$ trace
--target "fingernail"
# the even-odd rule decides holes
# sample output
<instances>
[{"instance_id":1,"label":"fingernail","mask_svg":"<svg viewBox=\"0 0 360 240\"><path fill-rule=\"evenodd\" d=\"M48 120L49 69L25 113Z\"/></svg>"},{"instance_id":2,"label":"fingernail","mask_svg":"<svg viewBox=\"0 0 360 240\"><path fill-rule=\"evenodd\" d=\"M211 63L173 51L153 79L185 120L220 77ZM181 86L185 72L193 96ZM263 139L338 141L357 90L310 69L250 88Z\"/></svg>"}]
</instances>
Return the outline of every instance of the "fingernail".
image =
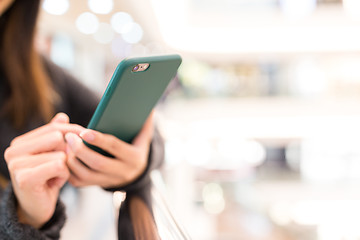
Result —
<instances>
[{"instance_id":1,"label":"fingernail","mask_svg":"<svg viewBox=\"0 0 360 240\"><path fill-rule=\"evenodd\" d=\"M75 144L75 140L71 133L69 133L65 135L65 138L68 145L72 148L73 148Z\"/></svg>"},{"instance_id":2,"label":"fingernail","mask_svg":"<svg viewBox=\"0 0 360 240\"><path fill-rule=\"evenodd\" d=\"M83 131L79 134L82 139L88 142L90 142L94 140L95 138L95 134L90 130L85 130Z\"/></svg>"}]
</instances>

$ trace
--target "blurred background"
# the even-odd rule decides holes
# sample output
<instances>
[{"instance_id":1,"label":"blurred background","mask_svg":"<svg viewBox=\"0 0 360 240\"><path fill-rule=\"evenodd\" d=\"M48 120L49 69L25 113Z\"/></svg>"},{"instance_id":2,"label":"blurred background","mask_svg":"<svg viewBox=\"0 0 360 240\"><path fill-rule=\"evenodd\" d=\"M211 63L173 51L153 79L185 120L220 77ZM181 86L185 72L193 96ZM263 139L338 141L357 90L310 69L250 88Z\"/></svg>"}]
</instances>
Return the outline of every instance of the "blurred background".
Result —
<instances>
[{"instance_id":1,"label":"blurred background","mask_svg":"<svg viewBox=\"0 0 360 240\"><path fill-rule=\"evenodd\" d=\"M126 57L178 53L183 57L183 63L157 107L156 119L166 144L166 163L162 171L168 200L171 210L193 239L206 240L352 240L360 238L360 1L356 0L146 0L139 1L121 0L43 0L38 32L38 48L57 64L69 71L89 87L101 95L118 63Z\"/></svg>"}]
</instances>

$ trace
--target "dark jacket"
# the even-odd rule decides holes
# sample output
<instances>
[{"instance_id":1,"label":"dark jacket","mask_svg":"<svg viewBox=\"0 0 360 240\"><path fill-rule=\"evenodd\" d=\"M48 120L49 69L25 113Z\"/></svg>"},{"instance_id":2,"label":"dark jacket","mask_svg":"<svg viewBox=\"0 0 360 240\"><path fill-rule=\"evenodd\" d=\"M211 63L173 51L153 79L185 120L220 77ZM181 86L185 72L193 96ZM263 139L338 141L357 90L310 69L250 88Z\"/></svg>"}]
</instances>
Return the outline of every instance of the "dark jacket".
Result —
<instances>
[{"instance_id":1,"label":"dark jacket","mask_svg":"<svg viewBox=\"0 0 360 240\"><path fill-rule=\"evenodd\" d=\"M56 107L56 112L63 112L69 115L70 121L86 127L97 105L99 98L87 88L78 82L70 75L49 61L45 60L46 69L61 100ZM4 189L0 189L0 239L25 239L29 240L36 239L59 239L60 231L65 221L64 205L59 200L54 215L48 223L38 230L28 225L21 224L17 221L16 208L16 199L12 190L11 183ZM119 217L118 226L119 239L134 239L134 235L130 218L128 202L133 196L139 197L144 201L147 206L151 205L150 189L151 183L149 174L152 169L157 168L162 164L164 158L163 143L161 138L156 130L151 145L148 164L144 173L136 180L132 183L121 188L105 189L109 191L126 191L127 196L125 201L121 206ZM28 120L24 129L20 130L16 130L5 116L0 116L0 174L9 181L9 173L4 158L4 152L13 138L40 126L46 124L37 116L33 116ZM7 95L7 91L4 79L0 73L0 109Z\"/></svg>"}]
</instances>

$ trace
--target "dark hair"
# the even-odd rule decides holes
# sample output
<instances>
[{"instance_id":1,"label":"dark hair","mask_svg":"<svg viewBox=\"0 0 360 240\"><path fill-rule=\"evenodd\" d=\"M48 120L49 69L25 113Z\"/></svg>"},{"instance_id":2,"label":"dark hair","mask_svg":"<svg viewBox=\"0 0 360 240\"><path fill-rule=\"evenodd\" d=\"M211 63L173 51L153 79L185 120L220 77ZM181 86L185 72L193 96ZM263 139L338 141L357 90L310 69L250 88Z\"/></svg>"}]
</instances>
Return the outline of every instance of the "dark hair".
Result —
<instances>
[{"instance_id":1,"label":"dark hair","mask_svg":"<svg viewBox=\"0 0 360 240\"><path fill-rule=\"evenodd\" d=\"M160 239L160 237L156 225L152 212L146 204L140 197L136 196L132 196L127 199L129 205L131 222L133 226L134 236L135 240L144 239L149 239L153 240L156 239Z\"/></svg>"},{"instance_id":2,"label":"dark hair","mask_svg":"<svg viewBox=\"0 0 360 240\"><path fill-rule=\"evenodd\" d=\"M16 0L10 7L0 18L0 70L4 76L5 83L9 91L2 109L1 110L2 114L10 117L11 121L15 127L19 128L23 127L29 117L33 114L37 114L46 121L50 120L54 110L54 100L56 95L50 83L49 78L44 69L43 63L39 55L35 50L34 41L35 29L40 2L40 0Z\"/></svg>"}]
</instances>

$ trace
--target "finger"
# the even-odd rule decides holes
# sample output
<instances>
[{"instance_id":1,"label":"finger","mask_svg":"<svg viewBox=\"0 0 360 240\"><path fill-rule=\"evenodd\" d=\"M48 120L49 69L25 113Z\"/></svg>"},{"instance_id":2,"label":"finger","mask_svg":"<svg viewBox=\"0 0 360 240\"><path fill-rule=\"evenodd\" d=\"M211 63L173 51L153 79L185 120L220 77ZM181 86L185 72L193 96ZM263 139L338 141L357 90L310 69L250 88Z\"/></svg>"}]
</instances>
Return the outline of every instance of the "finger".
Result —
<instances>
[{"instance_id":1,"label":"finger","mask_svg":"<svg viewBox=\"0 0 360 240\"><path fill-rule=\"evenodd\" d=\"M153 121L154 116L154 112L153 110L145 122L141 130L137 136L135 138L132 143L133 143L133 145L141 147L148 147L152 139L154 130Z\"/></svg>"},{"instance_id":2,"label":"finger","mask_svg":"<svg viewBox=\"0 0 360 240\"><path fill-rule=\"evenodd\" d=\"M68 181L69 183L75 187L82 187L86 186L97 185L93 183L88 183L79 179L79 178L71 173L69 178Z\"/></svg>"},{"instance_id":3,"label":"finger","mask_svg":"<svg viewBox=\"0 0 360 240\"><path fill-rule=\"evenodd\" d=\"M111 154L116 158L121 159L125 158L124 157L124 156L131 155L133 150L132 151L131 144L130 144L121 140L114 136L109 134L105 134L94 130L88 129L83 130L79 135L82 139L88 143L98 147Z\"/></svg>"},{"instance_id":4,"label":"finger","mask_svg":"<svg viewBox=\"0 0 360 240\"><path fill-rule=\"evenodd\" d=\"M106 175L94 172L91 172L91 170L89 170L89 174L85 177L76 175L71 171L70 178L69 176L68 182L72 184L73 186L78 187L88 186L95 185L100 186L104 185L101 183L104 183L108 181L109 176L106 176Z\"/></svg>"},{"instance_id":5,"label":"finger","mask_svg":"<svg viewBox=\"0 0 360 240\"><path fill-rule=\"evenodd\" d=\"M78 187L92 185L97 185L104 186L110 182L112 182L111 178L115 178L109 174L106 174L95 171L87 167L76 158L74 154L70 151L68 154L67 164L71 173L70 175L69 182L73 185ZM116 183L118 182L117 180Z\"/></svg>"},{"instance_id":6,"label":"finger","mask_svg":"<svg viewBox=\"0 0 360 240\"><path fill-rule=\"evenodd\" d=\"M10 142L10 146L18 144L22 142L32 141L34 139L40 136L48 133L54 131L59 131L64 134L68 132L72 132L78 134L85 129L81 126L76 124L69 124L54 122L53 122L43 126L26 133L13 139L11 143Z\"/></svg>"},{"instance_id":7,"label":"finger","mask_svg":"<svg viewBox=\"0 0 360 240\"><path fill-rule=\"evenodd\" d=\"M69 171L66 165L66 160L62 158L63 159L58 159L54 161L50 161L32 168L28 168L19 170L14 173L14 178L16 182L20 188L36 187L37 186L42 188L47 181L54 178L59 178L57 187L61 187L66 181L70 175Z\"/></svg>"},{"instance_id":8,"label":"finger","mask_svg":"<svg viewBox=\"0 0 360 240\"><path fill-rule=\"evenodd\" d=\"M81 138L76 135L72 133L67 133L65 137L69 147L76 157L78 158L90 168L95 171L104 173L109 174L118 175L118 169L120 169L124 166L123 162L116 159L107 157L87 147L83 142Z\"/></svg>"},{"instance_id":9,"label":"finger","mask_svg":"<svg viewBox=\"0 0 360 240\"><path fill-rule=\"evenodd\" d=\"M103 187L117 187L129 184L130 183L139 176L136 170L127 165L117 170L116 174L108 174L100 172L95 171L85 166L80 160L75 157L68 157L68 165L70 172L70 177L68 181L73 185L77 187L93 185L97 185Z\"/></svg>"},{"instance_id":10,"label":"finger","mask_svg":"<svg viewBox=\"0 0 360 240\"><path fill-rule=\"evenodd\" d=\"M7 149L6 150L4 156L6 161L8 161L13 158L17 156L26 155L28 155L52 151L64 146L65 144L64 140L63 135L60 131L53 131L40 136L35 139L31 141L22 142L15 145L11 146Z\"/></svg>"},{"instance_id":11,"label":"finger","mask_svg":"<svg viewBox=\"0 0 360 240\"><path fill-rule=\"evenodd\" d=\"M57 113L50 122L55 123L70 123L70 120L67 114L60 112L61 113Z\"/></svg>"},{"instance_id":12,"label":"finger","mask_svg":"<svg viewBox=\"0 0 360 240\"><path fill-rule=\"evenodd\" d=\"M73 152L71 150L69 146L67 146L67 156L68 156L67 160L67 164L69 169L71 173L71 175L75 175L78 178L84 179L88 179L92 177L91 175L94 170L92 170L77 158Z\"/></svg>"},{"instance_id":13,"label":"finger","mask_svg":"<svg viewBox=\"0 0 360 240\"><path fill-rule=\"evenodd\" d=\"M101 180L97 182L91 180L93 179L89 179L92 181L85 181L78 178L74 175L70 175L69 179L68 180L69 183L76 187L81 187L95 185L105 188L109 188L120 187L126 184L127 183L121 183L119 184L120 181L118 179L104 175L103 176L102 180Z\"/></svg>"},{"instance_id":14,"label":"finger","mask_svg":"<svg viewBox=\"0 0 360 240\"><path fill-rule=\"evenodd\" d=\"M10 161L7 165L10 172L14 172L18 169L35 167L49 161L52 161L58 159L66 159L66 155L64 152L60 151L55 151L57 152L48 152L35 155L31 155L29 156L27 155L18 157Z\"/></svg>"}]
</instances>

